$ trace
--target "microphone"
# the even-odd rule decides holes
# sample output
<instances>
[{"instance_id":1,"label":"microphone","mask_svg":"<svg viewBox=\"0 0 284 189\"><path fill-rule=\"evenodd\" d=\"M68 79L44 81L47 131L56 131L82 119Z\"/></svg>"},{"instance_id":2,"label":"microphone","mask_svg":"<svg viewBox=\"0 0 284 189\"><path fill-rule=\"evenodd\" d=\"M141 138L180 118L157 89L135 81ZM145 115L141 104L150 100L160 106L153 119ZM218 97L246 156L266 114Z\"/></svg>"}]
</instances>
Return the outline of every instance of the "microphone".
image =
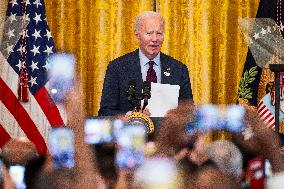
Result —
<instances>
[{"instance_id":1,"label":"microphone","mask_svg":"<svg viewBox=\"0 0 284 189\"><path fill-rule=\"evenodd\" d=\"M142 96L144 100L144 102L143 106L142 111L145 109L148 104L148 99L152 98L151 97L151 82L147 81L144 81L143 84L143 92Z\"/></svg>"},{"instance_id":2,"label":"microphone","mask_svg":"<svg viewBox=\"0 0 284 189\"><path fill-rule=\"evenodd\" d=\"M133 101L135 100L136 84L135 80L130 80L128 84L128 88L126 92L127 92L127 98L129 102L133 105Z\"/></svg>"}]
</instances>

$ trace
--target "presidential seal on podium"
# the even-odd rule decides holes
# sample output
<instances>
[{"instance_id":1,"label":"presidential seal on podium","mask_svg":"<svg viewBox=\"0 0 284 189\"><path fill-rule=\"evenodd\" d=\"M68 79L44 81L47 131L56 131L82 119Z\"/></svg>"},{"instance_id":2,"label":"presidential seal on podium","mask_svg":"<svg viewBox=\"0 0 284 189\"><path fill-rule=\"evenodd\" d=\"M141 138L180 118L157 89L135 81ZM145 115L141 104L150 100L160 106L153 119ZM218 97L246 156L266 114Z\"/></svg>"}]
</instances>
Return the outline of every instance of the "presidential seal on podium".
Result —
<instances>
[{"instance_id":1,"label":"presidential seal on podium","mask_svg":"<svg viewBox=\"0 0 284 189\"><path fill-rule=\"evenodd\" d=\"M142 126L144 127L146 132L149 134L153 133L154 131L154 124L152 120L146 115L144 113L138 112L132 112L132 113L126 116L128 124L133 125L137 125Z\"/></svg>"}]
</instances>

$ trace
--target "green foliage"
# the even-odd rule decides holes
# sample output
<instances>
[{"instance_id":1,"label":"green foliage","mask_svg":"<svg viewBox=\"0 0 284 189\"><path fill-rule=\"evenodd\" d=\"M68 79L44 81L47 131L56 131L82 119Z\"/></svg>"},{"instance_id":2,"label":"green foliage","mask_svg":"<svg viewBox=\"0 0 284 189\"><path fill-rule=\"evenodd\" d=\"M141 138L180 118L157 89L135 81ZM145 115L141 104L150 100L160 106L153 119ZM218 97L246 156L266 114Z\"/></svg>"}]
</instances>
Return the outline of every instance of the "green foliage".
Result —
<instances>
[{"instance_id":1,"label":"green foliage","mask_svg":"<svg viewBox=\"0 0 284 189\"><path fill-rule=\"evenodd\" d=\"M252 92L250 87L248 87L250 83L251 84L255 79L255 75L256 76L258 72L257 70L257 66L255 66L250 69L246 71L245 72L242 79L240 83L238 94L238 98L249 99L253 98L252 96Z\"/></svg>"}]
</instances>

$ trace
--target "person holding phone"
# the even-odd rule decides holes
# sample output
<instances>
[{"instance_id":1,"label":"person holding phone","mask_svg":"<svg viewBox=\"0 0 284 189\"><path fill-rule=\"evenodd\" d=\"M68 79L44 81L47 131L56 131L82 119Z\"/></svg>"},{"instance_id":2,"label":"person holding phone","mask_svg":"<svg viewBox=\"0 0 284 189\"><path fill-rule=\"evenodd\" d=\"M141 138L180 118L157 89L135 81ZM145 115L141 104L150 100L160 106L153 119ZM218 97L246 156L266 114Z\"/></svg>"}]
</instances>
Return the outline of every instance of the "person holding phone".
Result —
<instances>
[{"instance_id":1,"label":"person holding phone","mask_svg":"<svg viewBox=\"0 0 284 189\"><path fill-rule=\"evenodd\" d=\"M106 188L105 183L98 171L97 164L91 149L84 141L84 128L81 126L84 125L84 115L82 99L82 87L79 79L76 79L72 88L64 96L63 104L64 104L67 116L68 123L65 128L68 133L53 133L54 139L53 144L55 148L55 152L60 152L55 154L59 154L66 149L70 156L66 156L68 161L59 162L55 161L53 154L48 154L42 169L38 173L33 184L34 188L48 189L57 188L74 188L78 189L93 188L104 189ZM64 140L58 138L65 136ZM63 156L58 156L64 160ZM71 160L71 164L68 164L69 160ZM70 129L73 131L71 135Z\"/></svg>"},{"instance_id":2,"label":"person holding phone","mask_svg":"<svg viewBox=\"0 0 284 189\"><path fill-rule=\"evenodd\" d=\"M9 174L9 172L3 162L3 160L1 156L0 159L0 189L16 189L14 184Z\"/></svg>"},{"instance_id":3,"label":"person holding phone","mask_svg":"<svg viewBox=\"0 0 284 189\"><path fill-rule=\"evenodd\" d=\"M164 40L165 26L165 20L160 13L149 11L140 14L137 18L134 24L134 32L139 44L139 48L110 62L107 68L104 82L99 113L98 111L99 116L111 116L119 114L124 114L134 109L129 102L126 93L128 86L131 81L136 85L136 91L137 93L141 92L143 81L153 82L158 83L176 85L180 85L179 100L192 99L192 94L190 80L187 66L175 59L161 52L161 48Z\"/></svg>"}]
</instances>

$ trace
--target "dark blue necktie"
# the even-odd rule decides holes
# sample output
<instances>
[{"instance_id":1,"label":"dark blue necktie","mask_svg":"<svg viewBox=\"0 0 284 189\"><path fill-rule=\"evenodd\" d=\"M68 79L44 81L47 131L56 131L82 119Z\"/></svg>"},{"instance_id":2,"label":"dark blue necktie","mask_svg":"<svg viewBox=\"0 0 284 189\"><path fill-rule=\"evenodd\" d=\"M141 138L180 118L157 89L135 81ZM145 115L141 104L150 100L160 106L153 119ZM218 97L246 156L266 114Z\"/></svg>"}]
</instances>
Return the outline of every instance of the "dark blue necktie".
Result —
<instances>
[{"instance_id":1,"label":"dark blue necktie","mask_svg":"<svg viewBox=\"0 0 284 189\"><path fill-rule=\"evenodd\" d=\"M149 66L147 73L146 80L147 81L157 83L157 78L156 73L153 67L155 63L154 61L150 61L148 62Z\"/></svg>"}]
</instances>

